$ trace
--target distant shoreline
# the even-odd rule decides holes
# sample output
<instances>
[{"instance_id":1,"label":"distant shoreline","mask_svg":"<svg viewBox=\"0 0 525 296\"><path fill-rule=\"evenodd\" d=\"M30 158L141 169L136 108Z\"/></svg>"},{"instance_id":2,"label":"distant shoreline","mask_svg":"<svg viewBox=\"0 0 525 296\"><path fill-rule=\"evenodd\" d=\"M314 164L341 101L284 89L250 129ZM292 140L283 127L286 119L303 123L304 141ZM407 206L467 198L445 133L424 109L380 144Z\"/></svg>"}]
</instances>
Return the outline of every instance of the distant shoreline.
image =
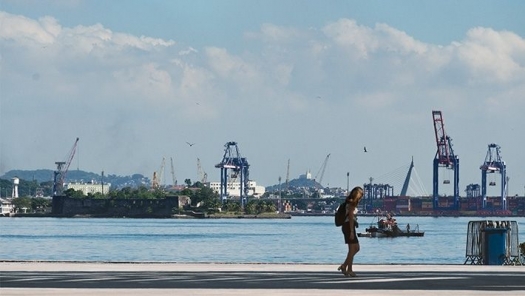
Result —
<instances>
[{"instance_id":1,"label":"distant shoreline","mask_svg":"<svg viewBox=\"0 0 525 296\"><path fill-rule=\"evenodd\" d=\"M455 214L449 213L445 213L439 214L435 214L431 213L427 214L416 213L412 214L393 214L393 216L400 217L504 217L521 218L525 216L513 215L497 215L496 213L492 213L488 215L472 214ZM293 216L304 216L308 217L315 216L328 216L333 217L336 213L289 213ZM369 213L361 213L356 215L358 216L365 217L369 217L382 216L381 214Z\"/></svg>"},{"instance_id":2,"label":"distant shoreline","mask_svg":"<svg viewBox=\"0 0 525 296\"><path fill-rule=\"evenodd\" d=\"M154 219L290 219L293 217L333 217L335 213L262 213L257 215L239 214L206 214L194 215L176 214L169 216L141 215L142 216L117 216L95 215L59 215L36 213L18 213L7 216L0 216L0 218L22 218L26 217L37 218L111 218ZM486 217L511 218L523 218L525 216L513 215L498 215L494 213L488 215L470 214L463 214L457 215L445 213L446 214L396 214L393 216L402 217L432 217L436 218L443 217L477 217L481 218ZM366 217L374 217L379 215L370 213L364 213L357 216Z\"/></svg>"},{"instance_id":3,"label":"distant shoreline","mask_svg":"<svg viewBox=\"0 0 525 296\"><path fill-rule=\"evenodd\" d=\"M291 219L293 215L281 213L263 213L255 215L241 214L208 214L200 213L196 215L176 214L169 216L142 215L138 216L120 216L98 215L90 215L86 214L80 215L60 215L36 213L18 213L8 216L0 216L0 217L11 218L21 218L25 217L38 218L113 218L117 219L121 218L144 219Z\"/></svg>"}]
</instances>

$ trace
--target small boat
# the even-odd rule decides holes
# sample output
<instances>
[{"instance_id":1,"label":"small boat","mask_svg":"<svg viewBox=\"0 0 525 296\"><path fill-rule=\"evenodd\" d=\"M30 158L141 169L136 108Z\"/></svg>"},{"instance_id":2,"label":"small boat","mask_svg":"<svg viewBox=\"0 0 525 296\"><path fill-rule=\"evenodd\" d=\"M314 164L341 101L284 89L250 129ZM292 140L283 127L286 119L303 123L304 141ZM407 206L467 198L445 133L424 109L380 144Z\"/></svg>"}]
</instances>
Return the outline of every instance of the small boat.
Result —
<instances>
[{"instance_id":1,"label":"small boat","mask_svg":"<svg viewBox=\"0 0 525 296\"><path fill-rule=\"evenodd\" d=\"M357 233L358 237L370 237L374 238L389 237L420 237L424 236L424 232L420 231L418 225L416 225L415 229L411 229L410 224L408 224L404 227L402 229L392 215L387 214L385 218L377 217L377 226L372 224L370 227L366 228L364 233Z\"/></svg>"}]
</instances>

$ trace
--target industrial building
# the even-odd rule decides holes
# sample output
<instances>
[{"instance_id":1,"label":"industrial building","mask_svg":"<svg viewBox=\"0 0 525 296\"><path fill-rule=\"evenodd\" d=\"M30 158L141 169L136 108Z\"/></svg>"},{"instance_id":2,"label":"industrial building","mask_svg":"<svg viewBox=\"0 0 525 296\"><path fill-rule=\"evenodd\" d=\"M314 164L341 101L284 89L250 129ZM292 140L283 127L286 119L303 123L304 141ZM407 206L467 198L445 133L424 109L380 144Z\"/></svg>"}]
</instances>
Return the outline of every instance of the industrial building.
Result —
<instances>
[{"instance_id":1,"label":"industrial building","mask_svg":"<svg viewBox=\"0 0 525 296\"><path fill-rule=\"evenodd\" d=\"M76 191L82 191L84 195L99 193L104 194L104 195L108 193L110 188L111 184L107 183L102 184L100 183L96 183L95 181L91 181L86 183L84 182L74 182L66 183L65 186L66 189L73 189Z\"/></svg>"},{"instance_id":2,"label":"industrial building","mask_svg":"<svg viewBox=\"0 0 525 296\"><path fill-rule=\"evenodd\" d=\"M241 193L241 184L238 180L233 182L228 182L227 185L226 196L239 198ZM255 181L248 181L248 195L258 198L262 196L265 192L265 186L258 186ZM221 186L221 182L210 182L205 185L210 187L215 193L220 193Z\"/></svg>"}]
</instances>

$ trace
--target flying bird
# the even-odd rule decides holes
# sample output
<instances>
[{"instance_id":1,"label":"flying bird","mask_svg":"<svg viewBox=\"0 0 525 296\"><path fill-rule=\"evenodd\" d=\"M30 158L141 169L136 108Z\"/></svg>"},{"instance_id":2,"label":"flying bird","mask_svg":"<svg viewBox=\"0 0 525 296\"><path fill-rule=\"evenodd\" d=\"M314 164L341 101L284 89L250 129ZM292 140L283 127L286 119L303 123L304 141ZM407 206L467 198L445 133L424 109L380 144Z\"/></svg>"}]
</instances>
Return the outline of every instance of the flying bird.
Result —
<instances>
[{"instance_id":1,"label":"flying bird","mask_svg":"<svg viewBox=\"0 0 525 296\"><path fill-rule=\"evenodd\" d=\"M367 150L366 145L364 148L364 151L366 154Z\"/></svg>"},{"instance_id":2,"label":"flying bird","mask_svg":"<svg viewBox=\"0 0 525 296\"><path fill-rule=\"evenodd\" d=\"M194 143L185 142L191 147L196 144Z\"/></svg>"}]
</instances>

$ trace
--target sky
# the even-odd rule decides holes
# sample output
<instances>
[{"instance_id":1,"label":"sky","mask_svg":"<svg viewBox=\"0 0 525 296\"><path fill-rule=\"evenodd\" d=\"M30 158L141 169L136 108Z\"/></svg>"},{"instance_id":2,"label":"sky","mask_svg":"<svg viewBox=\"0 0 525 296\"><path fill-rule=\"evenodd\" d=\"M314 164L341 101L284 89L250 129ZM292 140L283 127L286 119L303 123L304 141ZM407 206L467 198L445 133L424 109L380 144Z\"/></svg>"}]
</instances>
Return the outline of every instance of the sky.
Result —
<instances>
[{"instance_id":1,"label":"sky","mask_svg":"<svg viewBox=\"0 0 525 296\"><path fill-rule=\"evenodd\" d=\"M391 184L398 195L412 158L416 169L415 194L432 194L432 165L437 150L432 110L441 111L446 132L459 159L459 189L462 197L467 184L481 184L481 167L487 155L489 144L496 143L507 166L509 195L525 194L525 1L323 1L275 0L175 1L141 0L120 1L78 0L0 0L0 175L12 170L56 169L55 161L66 161L76 139L80 139L70 169L124 176L139 173L151 178L166 159L162 183L171 184L171 159L179 184L185 179L198 180L197 158L210 181L220 181L220 170L214 166L222 161L226 142L234 141L251 166L249 178L264 186L274 185L310 171L325 186L347 188L370 182ZM489 180L498 183L487 192L495 197L501 190L501 174L490 174ZM452 185L440 184L439 194L452 195ZM453 179L451 170L439 169L440 180Z\"/></svg>"}]
</instances>

